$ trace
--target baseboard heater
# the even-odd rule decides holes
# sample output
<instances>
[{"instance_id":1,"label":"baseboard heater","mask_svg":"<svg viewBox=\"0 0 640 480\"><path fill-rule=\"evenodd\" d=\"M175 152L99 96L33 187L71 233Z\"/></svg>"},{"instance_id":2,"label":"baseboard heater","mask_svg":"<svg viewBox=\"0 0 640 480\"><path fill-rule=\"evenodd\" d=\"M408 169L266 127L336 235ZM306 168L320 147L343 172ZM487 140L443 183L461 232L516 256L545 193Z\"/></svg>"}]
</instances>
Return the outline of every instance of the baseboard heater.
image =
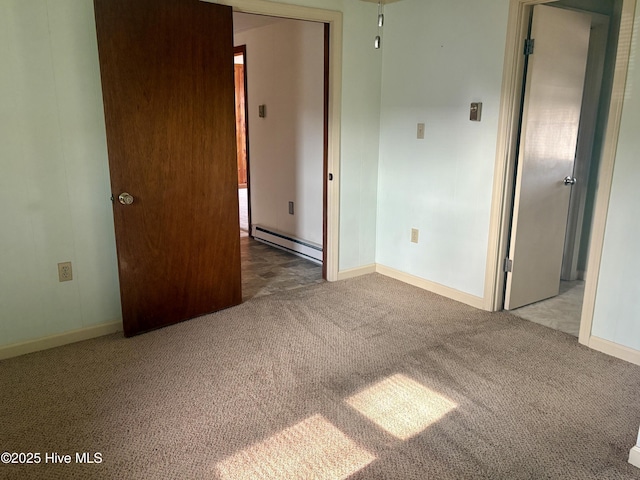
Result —
<instances>
[{"instance_id":1,"label":"baseboard heater","mask_svg":"<svg viewBox=\"0 0 640 480\"><path fill-rule=\"evenodd\" d=\"M322 265L323 255L323 250L321 246L314 243L296 238L286 234L268 229L259 225L252 225L252 234L255 239L262 242L284 250L309 260L317 264Z\"/></svg>"}]
</instances>

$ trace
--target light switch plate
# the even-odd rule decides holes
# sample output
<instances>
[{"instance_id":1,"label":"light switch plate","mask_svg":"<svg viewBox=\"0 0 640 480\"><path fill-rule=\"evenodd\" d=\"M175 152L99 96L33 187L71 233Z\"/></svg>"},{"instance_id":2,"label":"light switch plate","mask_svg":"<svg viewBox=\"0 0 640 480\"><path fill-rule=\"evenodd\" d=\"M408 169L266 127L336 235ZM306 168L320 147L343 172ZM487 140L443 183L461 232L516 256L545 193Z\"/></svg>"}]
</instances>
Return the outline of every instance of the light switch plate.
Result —
<instances>
[{"instance_id":1,"label":"light switch plate","mask_svg":"<svg viewBox=\"0 0 640 480\"><path fill-rule=\"evenodd\" d=\"M417 126L417 139L424 139L425 137L425 124L423 123L418 123Z\"/></svg>"}]
</instances>

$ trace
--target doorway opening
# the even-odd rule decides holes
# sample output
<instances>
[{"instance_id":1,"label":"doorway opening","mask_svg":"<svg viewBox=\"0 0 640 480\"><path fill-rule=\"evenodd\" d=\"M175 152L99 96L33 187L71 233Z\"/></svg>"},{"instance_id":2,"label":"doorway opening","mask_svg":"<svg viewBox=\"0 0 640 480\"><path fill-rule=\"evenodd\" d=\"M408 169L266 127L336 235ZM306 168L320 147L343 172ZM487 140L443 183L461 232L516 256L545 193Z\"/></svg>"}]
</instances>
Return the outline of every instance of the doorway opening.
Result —
<instances>
[{"instance_id":1,"label":"doorway opening","mask_svg":"<svg viewBox=\"0 0 640 480\"><path fill-rule=\"evenodd\" d=\"M246 237L250 235L250 226L251 222L249 182L248 133L246 93L247 89L246 60L246 45L234 46L234 79L235 101L236 127L236 143L238 170L238 188L240 237Z\"/></svg>"},{"instance_id":2,"label":"doorway opening","mask_svg":"<svg viewBox=\"0 0 640 480\"><path fill-rule=\"evenodd\" d=\"M241 257L244 299L305 286L323 281L326 262L326 209L327 131L328 37L324 23L234 12L234 26L238 165L238 191L240 219Z\"/></svg>"},{"instance_id":3,"label":"doorway opening","mask_svg":"<svg viewBox=\"0 0 640 480\"><path fill-rule=\"evenodd\" d=\"M597 3L580 0L560 0L556 2L530 2L524 11L529 26L522 26L528 38L525 44L525 59L523 63L520 119L513 157L509 228L504 267L502 307L521 317L578 337L583 316L584 297L597 185L603 153L613 86L622 6L622 0L609 0ZM570 17L583 24L572 37L583 35L582 47L571 47L563 60L555 58L560 48L553 50L547 69L555 61L564 66L569 62L578 64L577 57L584 53L584 62L581 73L579 98L574 98L575 107L558 106L572 95L567 90L551 92L550 100L536 97L535 75L529 67L541 69L542 60L536 58L532 67L526 54L536 55L536 39L531 37L532 30L541 36L544 30L535 28L536 15L543 16L550 15L545 21L549 25L551 17ZM531 133L544 114L536 114L536 109L548 112L551 107L557 111L546 120L549 132L537 136ZM554 172L551 163L558 165L564 161L566 172L556 179L561 169ZM540 186L543 178L550 176L548 190ZM563 118L570 108L574 110L573 120ZM550 224L548 219L556 215L556 224ZM545 261L549 267L543 273ZM574 139L568 134L573 129Z\"/></svg>"}]
</instances>

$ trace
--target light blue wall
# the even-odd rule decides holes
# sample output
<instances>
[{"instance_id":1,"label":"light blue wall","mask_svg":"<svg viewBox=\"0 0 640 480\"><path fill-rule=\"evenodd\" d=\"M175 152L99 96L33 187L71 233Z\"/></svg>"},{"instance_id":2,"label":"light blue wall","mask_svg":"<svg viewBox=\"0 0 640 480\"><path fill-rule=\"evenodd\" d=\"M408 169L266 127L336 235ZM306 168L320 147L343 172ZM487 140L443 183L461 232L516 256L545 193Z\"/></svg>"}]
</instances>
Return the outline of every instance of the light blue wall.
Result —
<instances>
[{"instance_id":1,"label":"light blue wall","mask_svg":"<svg viewBox=\"0 0 640 480\"><path fill-rule=\"evenodd\" d=\"M117 320L121 317L120 309L113 225L111 210L104 126L92 5L91 1L61 0L39 1L5 0L0 3L0 203L0 253L0 346ZM58 283L57 262L72 261L74 281Z\"/></svg>"},{"instance_id":2,"label":"light blue wall","mask_svg":"<svg viewBox=\"0 0 640 480\"><path fill-rule=\"evenodd\" d=\"M476 0L472 2L456 0L405 0L387 6L383 43L383 74L378 194L377 263L480 297L483 296L498 119L509 0ZM470 122L469 115L470 102L483 102L482 122ZM426 124L425 140L416 140L416 129L419 122ZM410 228L420 229L419 244L410 243Z\"/></svg>"},{"instance_id":3,"label":"light blue wall","mask_svg":"<svg viewBox=\"0 0 640 480\"><path fill-rule=\"evenodd\" d=\"M640 252L637 247L640 236L640 163L639 159L640 145L640 48L640 7L636 12L632 49L618 146L607 221L592 331L593 335L628 347L640 351ZM631 25L622 25L623 30Z\"/></svg>"},{"instance_id":4,"label":"light blue wall","mask_svg":"<svg viewBox=\"0 0 640 480\"><path fill-rule=\"evenodd\" d=\"M340 215L340 254L339 269L343 270L373 264L376 252L376 208L378 173L380 118L381 76L382 54L373 48L373 40L377 32L377 5L356 0L344 0L342 114ZM328 2L316 0L317 5Z\"/></svg>"}]
</instances>

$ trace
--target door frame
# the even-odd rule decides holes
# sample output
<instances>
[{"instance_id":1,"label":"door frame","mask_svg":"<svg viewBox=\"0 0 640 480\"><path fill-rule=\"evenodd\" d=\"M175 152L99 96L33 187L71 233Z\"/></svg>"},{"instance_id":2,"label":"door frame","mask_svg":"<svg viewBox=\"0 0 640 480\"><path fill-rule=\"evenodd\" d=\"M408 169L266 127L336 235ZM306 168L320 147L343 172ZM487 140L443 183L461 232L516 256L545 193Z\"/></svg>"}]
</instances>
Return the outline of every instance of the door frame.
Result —
<instances>
[{"instance_id":1,"label":"door frame","mask_svg":"<svg viewBox=\"0 0 640 480\"><path fill-rule=\"evenodd\" d=\"M582 235L586 204L590 196L588 183L592 166L593 149L595 142L594 134L597 130L597 113L601 99L602 84L606 59L606 48L611 26L610 18L606 15L587 11L591 15L592 24L588 64L585 81L585 95L581 115L586 121L584 125L581 121L573 175L578 181L572 188L570 201L561 278L568 280L583 279L584 271L578 273L578 262L581 245L584 239ZM592 111L583 117L585 106L587 110L592 107ZM577 154L589 152L585 157ZM591 64L591 60L596 60L595 67ZM591 42L596 37L596 43Z\"/></svg>"},{"instance_id":2,"label":"door frame","mask_svg":"<svg viewBox=\"0 0 640 480\"><path fill-rule=\"evenodd\" d=\"M248 231L248 236L253 239L251 227L252 223L251 209L250 168L249 129L248 93L247 55L246 46L245 44L234 47L234 57L242 54L243 60L243 71L245 118L244 126L246 158L245 157L246 177L247 203Z\"/></svg>"},{"instance_id":3,"label":"door frame","mask_svg":"<svg viewBox=\"0 0 640 480\"><path fill-rule=\"evenodd\" d=\"M522 97L522 83L525 57L522 53L523 43L527 35L529 14L533 5L551 3L555 0L510 0L503 75L494 176L484 297L486 310L493 311L501 310L504 293L504 278L503 263L507 253L509 242L509 231L512 214L511 204L514 192L515 156L517 144L520 105ZM609 113L605 134L596 195L585 285L585 290L578 342L591 347L591 332L599 274L613 174L630 55L636 0L622 0L621 21Z\"/></svg>"},{"instance_id":4,"label":"door frame","mask_svg":"<svg viewBox=\"0 0 640 480\"><path fill-rule=\"evenodd\" d=\"M339 255L340 182L340 150L342 71L342 13L337 11L321 9L261 0L199 0L205 2L231 6L234 12L263 15L324 23L329 25L328 123L327 142L327 174L323 182L327 189L325 210L326 214L326 240L323 246L326 269L326 281L338 281ZM333 176L330 182L328 175Z\"/></svg>"}]
</instances>

